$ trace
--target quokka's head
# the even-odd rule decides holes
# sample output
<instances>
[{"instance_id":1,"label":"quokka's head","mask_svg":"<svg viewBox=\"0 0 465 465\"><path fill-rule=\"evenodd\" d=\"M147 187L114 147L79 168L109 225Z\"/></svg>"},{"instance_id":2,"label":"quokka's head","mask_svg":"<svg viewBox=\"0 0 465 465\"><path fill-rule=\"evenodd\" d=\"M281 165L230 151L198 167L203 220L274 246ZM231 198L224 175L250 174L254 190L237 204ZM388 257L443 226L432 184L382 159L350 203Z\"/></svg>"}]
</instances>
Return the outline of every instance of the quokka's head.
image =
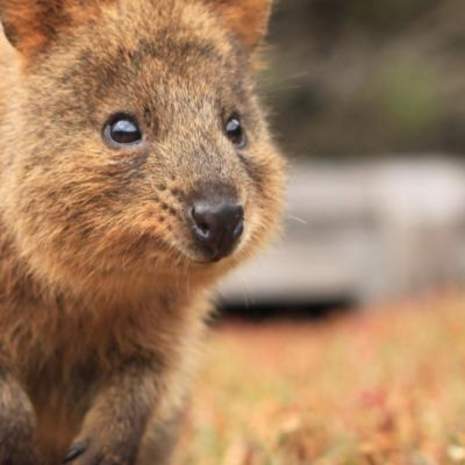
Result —
<instances>
[{"instance_id":1,"label":"quokka's head","mask_svg":"<svg viewBox=\"0 0 465 465\"><path fill-rule=\"evenodd\" d=\"M254 251L274 230L280 215L283 185L283 163L271 140L254 92L253 67L255 51L266 29L271 0L47 0L0 0L0 15L6 37L16 51L19 65L18 78L7 96L9 112L0 143L5 163L3 184L7 223L13 225L19 249L35 271L57 278L140 275L189 269L191 273L226 269Z\"/></svg>"}]
</instances>

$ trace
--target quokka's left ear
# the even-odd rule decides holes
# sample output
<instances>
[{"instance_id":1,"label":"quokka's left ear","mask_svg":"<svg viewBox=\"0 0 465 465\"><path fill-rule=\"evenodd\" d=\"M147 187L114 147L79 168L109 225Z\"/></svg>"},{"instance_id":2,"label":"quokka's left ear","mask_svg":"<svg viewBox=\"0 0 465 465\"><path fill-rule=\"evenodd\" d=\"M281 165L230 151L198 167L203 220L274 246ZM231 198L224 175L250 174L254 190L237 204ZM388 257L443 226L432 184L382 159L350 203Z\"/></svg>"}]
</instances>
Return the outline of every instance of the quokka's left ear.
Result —
<instances>
[{"instance_id":1,"label":"quokka's left ear","mask_svg":"<svg viewBox=\"0 0 465 465\"><path fill-rule=\"evenodd\" d=\"M266 33L271 11L272 0L205 0L211 7L214 10L220 14L224 21L226 26L251 50L255 49L265 34Z\"/></svg>"}]
</instances>

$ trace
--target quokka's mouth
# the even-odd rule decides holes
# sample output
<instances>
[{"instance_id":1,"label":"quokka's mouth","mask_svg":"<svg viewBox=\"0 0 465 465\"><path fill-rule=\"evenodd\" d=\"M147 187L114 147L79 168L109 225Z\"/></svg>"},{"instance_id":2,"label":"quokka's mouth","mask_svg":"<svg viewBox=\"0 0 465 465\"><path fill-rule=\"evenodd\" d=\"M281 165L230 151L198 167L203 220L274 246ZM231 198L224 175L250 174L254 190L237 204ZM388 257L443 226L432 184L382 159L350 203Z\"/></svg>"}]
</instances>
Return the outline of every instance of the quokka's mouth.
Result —
<instances>
[{"instance_id":1,"label":"quokka's mouth","mask_svg":"<svg viewBox=\"0 0 465 465\"><path fill-rule=\"evenodd\" d=\"M216 242L211 245L204 242L203 238L200 240L196 237L197 233L192 225L188 233L188 237L184 240L173 244L176 251L179 254L188 262L195 266L198 266L203 268L223 263L235 257L244 246L246 241L245 227L245 223L241 222L236 231L226 230L223 234L216 238Z\"/></svg>"},{"instance_id":2,"label":"quokka's mouth","mask_svg":"<svg viewBox=\"0 0 465 465\"><path fill-rule=\"evenodd\" d=\"M234 247L225 252L223 248L223 252L219 253L213 253L209 251L205 251L205 247L200 247L194 242L186 251L186 248L178 248L179 253L184 257L192 264L197 266L202 267L214 266L234 257L240 246L240 241Z\"/></svg>"}]
</instances>

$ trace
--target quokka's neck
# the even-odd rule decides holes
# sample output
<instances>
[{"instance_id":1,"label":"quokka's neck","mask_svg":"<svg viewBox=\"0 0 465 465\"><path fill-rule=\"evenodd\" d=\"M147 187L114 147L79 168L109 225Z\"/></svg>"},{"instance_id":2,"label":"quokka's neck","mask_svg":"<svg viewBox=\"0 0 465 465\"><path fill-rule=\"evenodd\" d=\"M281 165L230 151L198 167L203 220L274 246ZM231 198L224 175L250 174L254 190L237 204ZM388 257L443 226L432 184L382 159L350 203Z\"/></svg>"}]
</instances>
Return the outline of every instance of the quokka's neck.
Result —
<instances>
[{"instance_id":1,"label":"quokka's neck","mask_svg":"<svg viewBox=\"0 0 465 465\"><path fill-rule=\"evenodd\" d=\"M197 293L178 292L173 288L160 290L156 286L142 298L125 300L102 298L91 291L82 298L71 293L51 289L38 282L32 275L18 254L13 240L8 234L4 225L0 222L0 326L1 342L4 346L7 357L19 360L24 353L41 353L45 358L59 350L64 353L69 350L69 359L76 358L85 359L93 351L98 351L101 357L110 357L113 345L117 344L119 352L127 354L136 353L139 347L148 352L156 350L160 340L176 340L182 337L189 325L200 323L208 310L207 293ZM77 337L79 341L79 351L74 342Z\"/></svg>"}]
</instances>

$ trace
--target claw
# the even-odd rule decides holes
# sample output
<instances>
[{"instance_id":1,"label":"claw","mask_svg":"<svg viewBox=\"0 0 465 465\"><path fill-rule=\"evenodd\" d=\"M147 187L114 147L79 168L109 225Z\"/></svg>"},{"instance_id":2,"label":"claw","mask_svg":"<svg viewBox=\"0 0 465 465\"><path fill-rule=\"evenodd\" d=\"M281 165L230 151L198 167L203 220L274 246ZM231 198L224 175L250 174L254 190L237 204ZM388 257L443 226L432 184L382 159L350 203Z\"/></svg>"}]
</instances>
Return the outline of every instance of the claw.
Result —
<instances>
[{"instance_id":1,"label":"claw","mask_svg":"<svg viewBox=\"0 0 465 465\"><path fill-rule=\"evenodd\" d=\"M69 450L65 458L64 459L63 464L66 464L73 461L83 454L86 450L87 449L87 445L83 443L75 443Z\"/></svg>"}]
</instances>

